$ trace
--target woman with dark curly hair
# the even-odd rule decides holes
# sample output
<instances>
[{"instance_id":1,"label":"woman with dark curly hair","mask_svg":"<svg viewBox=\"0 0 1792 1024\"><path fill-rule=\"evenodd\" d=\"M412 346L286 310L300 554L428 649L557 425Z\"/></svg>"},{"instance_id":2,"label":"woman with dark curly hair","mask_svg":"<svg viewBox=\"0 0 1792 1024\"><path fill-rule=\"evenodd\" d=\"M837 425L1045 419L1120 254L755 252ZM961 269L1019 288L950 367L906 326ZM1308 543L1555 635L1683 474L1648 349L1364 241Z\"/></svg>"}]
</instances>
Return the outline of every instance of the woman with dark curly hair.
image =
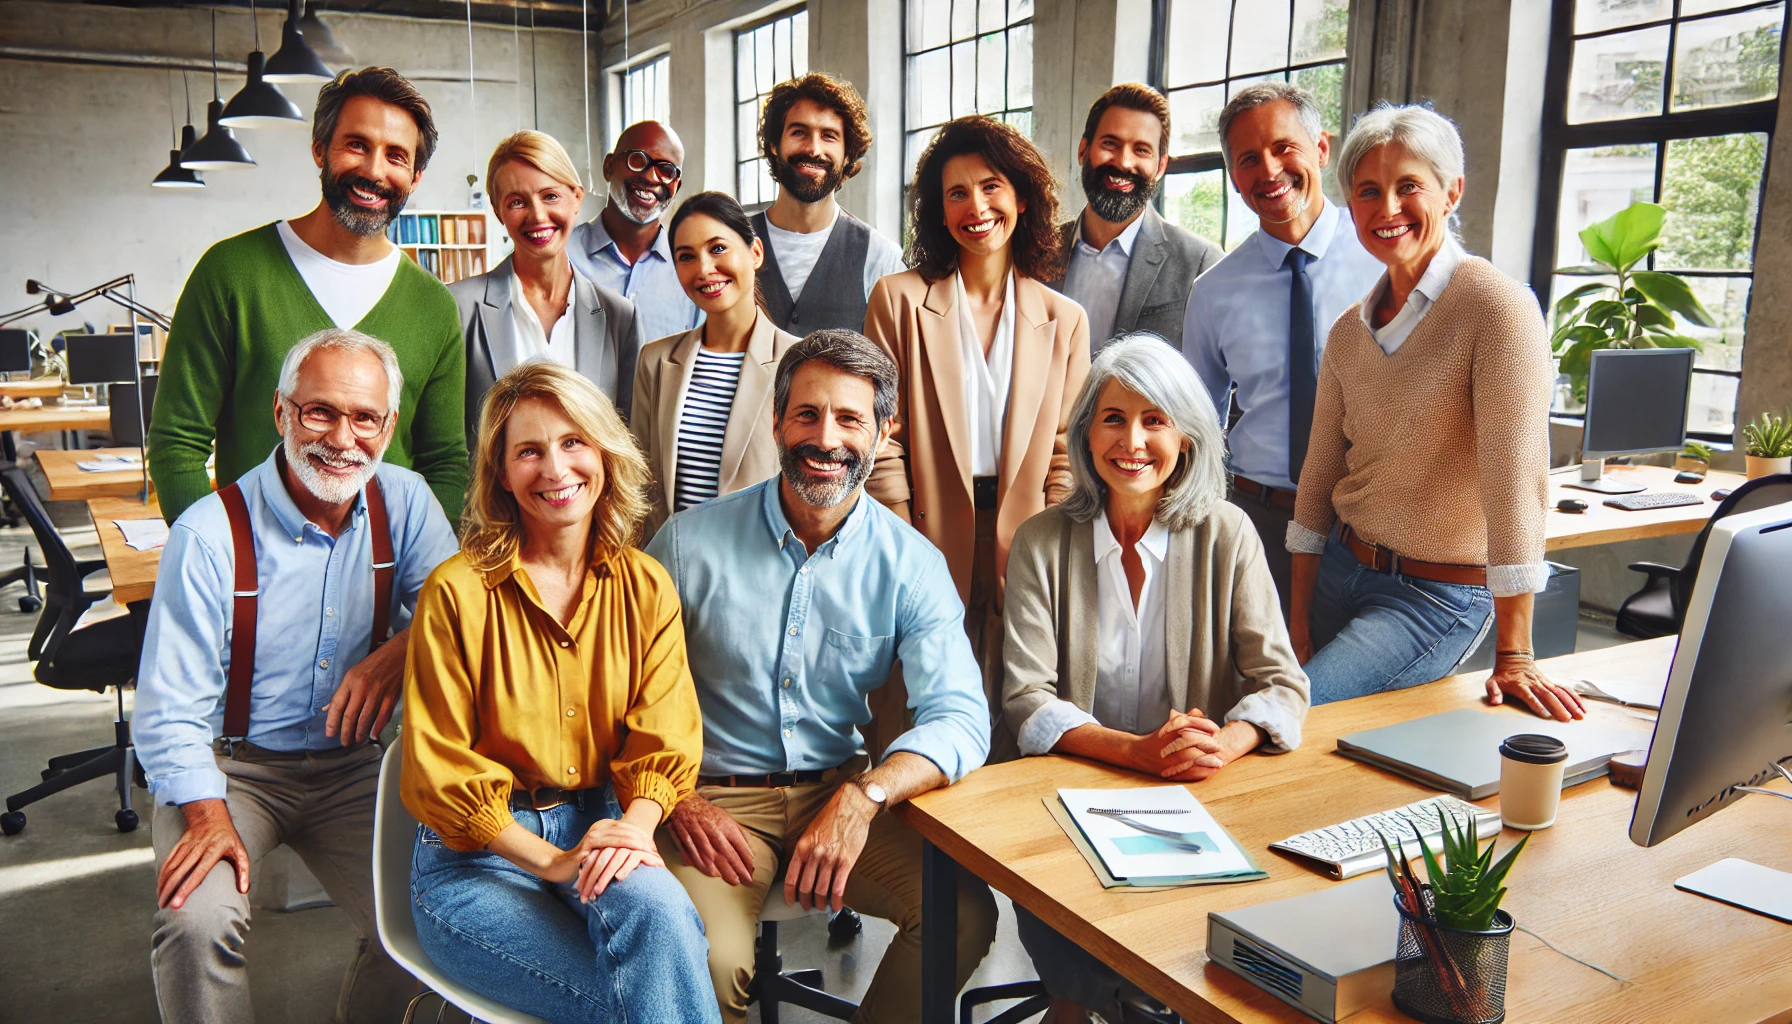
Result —
<instances>
[{"instance_id":1,"label":"woman with dark curly hair","mask_svg":"<svg viewBox=\"0 0 1792 1024\"><path fill-rule=\"evenodd\" d=\"M1040 283L1062 274L1056 184L1043 156L1019 130L985 115L956 118L941 128L920 159L909 199L915 233L909 256L916 269L880 279L870 297L864 333L890 353L901 373L895 439L906 456L874 471L868 491L909 520L942 551L967 609L966 626L980 663L996 729L992 759L1014 751L1013 739L1000 729L1002 644L1001 584L1014 531L1022 522L1069 494L1071 481L1065 437L1070 413L1090 366L1087 316L1077 303Z\"/></svg>"}]
</instances>

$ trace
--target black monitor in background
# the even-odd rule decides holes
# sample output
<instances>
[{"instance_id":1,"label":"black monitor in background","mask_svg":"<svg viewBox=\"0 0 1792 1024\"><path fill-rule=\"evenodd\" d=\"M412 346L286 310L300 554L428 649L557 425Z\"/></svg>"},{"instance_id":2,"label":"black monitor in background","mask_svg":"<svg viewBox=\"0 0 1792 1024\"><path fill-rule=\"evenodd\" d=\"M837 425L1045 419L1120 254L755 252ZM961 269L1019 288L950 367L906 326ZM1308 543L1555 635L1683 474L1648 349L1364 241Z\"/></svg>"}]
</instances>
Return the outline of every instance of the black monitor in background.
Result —
<instances>
[{"instance_id":1,"label":"black monitor in background","mask_svg":"<svg viewBox=\"0 0 1792 1024\"><path fill-rule=\"evenodd\" d=\"M1606 457L1676 451L1684 445L1695 349L1604 349L1591 353L1587 387L1580 478L1567 486L1608 494L1629 493L1645 489L1640 485L1615 481L1603 477L1603 461Z\"/></svg>"},{"instance_id":2,"label":"black monitor in background","mask_svg":"<svg viewBox=\"0 0 1792 1024\"><path fill-rule=\"evenodd\" d=\"M31 350L31 333L24 329L0 329L0 372L27 372L32 369Z\"/></svg>"},{"instance_id":3,"label":"black monitor in background","mask_svg":"<svg viewBox=\"0 0 1792 1024\"><path fill-rule=\"evenodd\" d=\"M133 383L138 379L138 358L136 338L127 332L103 334L70 334L65 336L69 385L83 385Z\"/></svg>"},{"instance_id":4,"label":"black monitor in background","mask_svg":"<svg viewBox=\"0 0 1792 1024\"><path fill-rule=\"evenodd\" d=\"M142 378L141 387L144 398L139 416L139 384L114 384L109 387L110 431L113 446L122 447L142 447L145 443L145 435L154 404L159 375L147 374Z\"/></svg>"}]
</instances>

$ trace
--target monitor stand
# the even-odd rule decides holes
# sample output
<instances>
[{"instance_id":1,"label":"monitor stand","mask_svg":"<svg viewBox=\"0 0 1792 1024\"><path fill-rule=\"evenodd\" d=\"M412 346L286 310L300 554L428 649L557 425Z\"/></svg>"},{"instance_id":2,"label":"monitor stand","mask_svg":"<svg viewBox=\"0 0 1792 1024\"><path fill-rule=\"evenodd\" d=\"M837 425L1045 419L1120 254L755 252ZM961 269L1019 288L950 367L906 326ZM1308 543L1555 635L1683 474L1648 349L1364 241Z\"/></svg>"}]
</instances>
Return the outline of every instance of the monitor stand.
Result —
<instances>
[{"instance_id":1,"label":"monitor stand","mask_svg":"<svg viewBox=\"0 0 1792 1024\"><path fill-rule=\"evenodd\" d=\"M1645 485L1622 482L1603 476L1604 459L1582 460L1579 479L1563 486L1607 494L1624 494L1640 492L1646 489Z\"/></svg>"}]
</instances>

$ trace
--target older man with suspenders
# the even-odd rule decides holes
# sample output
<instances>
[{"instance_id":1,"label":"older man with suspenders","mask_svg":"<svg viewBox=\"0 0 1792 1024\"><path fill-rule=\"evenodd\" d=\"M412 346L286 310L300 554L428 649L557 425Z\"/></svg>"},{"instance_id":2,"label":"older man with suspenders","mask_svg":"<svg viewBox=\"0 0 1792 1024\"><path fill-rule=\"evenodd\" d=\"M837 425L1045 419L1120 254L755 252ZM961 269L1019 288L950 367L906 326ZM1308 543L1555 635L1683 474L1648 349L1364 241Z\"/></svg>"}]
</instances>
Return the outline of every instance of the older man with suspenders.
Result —
<instances>
[{"instance_id":1,"label":"older man with suspenders","mask_svg":"<svg viewBox=\"0 0 1792 1024\"><path fill-rule=\"evenodd\" d=\"M389 1020L399 1017L415 983L385 954L378 940L372 901L371 848L380 751L376 738L397 705L404 669L409 616L427 575L458 548L442 509L421 475L379 461L396 425L402 379L392 348L359 332L330 328L293 346L281 370L274 414L283 441L267 460L222 490L190 506L172 525L147 626L135 716L138 750L154 796L153 840L159 866L151 961L164 1021L253 1021L245 958L251 869L278 844L293 847L360 934L335 1010L337 1022Z\"/></svg>"}]
</instances>

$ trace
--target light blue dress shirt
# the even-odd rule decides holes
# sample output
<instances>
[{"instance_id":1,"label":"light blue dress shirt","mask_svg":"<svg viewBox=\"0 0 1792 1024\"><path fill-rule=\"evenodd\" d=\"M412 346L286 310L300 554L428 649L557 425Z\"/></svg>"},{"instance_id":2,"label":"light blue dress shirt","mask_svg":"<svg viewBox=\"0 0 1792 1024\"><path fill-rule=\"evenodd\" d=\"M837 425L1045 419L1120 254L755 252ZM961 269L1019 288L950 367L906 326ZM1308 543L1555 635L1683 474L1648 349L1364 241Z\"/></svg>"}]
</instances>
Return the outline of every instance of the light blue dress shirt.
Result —
<instances>
[{"instance_id":1,"label":"light blue dress shirt","mask_svg":"<svg viewBox=\"0 0 1792 1024\"><path fill-rule=\"evenodd\" d=\"M1092 352L1098 352L1114 338L1114 327L1133 249L1144 220L1142 213L1103 249L1096 249L1084 239L1079 218L1069 262L1063 282L1063 293L1082 305L1088 317Z\"/></svg>"},{"instance_id":2,"label":"light blue dress shirt","mask_svg":"<svg viewBox=\"0 0 1792 1024\"><path fill-rule=\"evenodd\" d=\"M963 622L964 609L939 549L883 506L862 494L836 534L810 555L786 521L779 493L780 476L679 513L659 530L646 550L668 568L681 598L689 661L704 720L703 774L761 774L837 767L863 748L860 728L871 720L866 694L886 683L895 660L901 659L914 725L888 748L925 756L953 782L985 762L990 744L990 713Z\"/></svg>"},{"instance_id":3,"label":"light blue dress shirt","mask_svg":"<svg viewBox=\"0 0 1792 1024\"><path fill-rule=\"evenodd\" d=\"M358 502L336 539L305 518L286 489L276 455L239 479L256 539L259 597L248 740L261 747L284 752L327 750L341 745L325 734L326 710L346 671L369 654L373 621L372 553L364 500ZM215 765L212 742L221 732L230 650L235 559L228 514L216 492L191 505L172 526L161 558L139 672L133 727L136 750L157 803L174 805L226 796L226 777ZM376 471L386 504L395 560L393 630L408 627L418 592L433 569L459 549L454 534L424 478L407 469L382 463Z\"/></svg>"},{"instance_id":4,"label":"light blue dress shirt","mask_svg":"<svg viewBox=\"0 0 1792 1024\"><path fill-rule=\"evenodd\" d=\"M644 339L649 341L690 330L704 321L703 313L687 296L678 280L664 221L652 247L632 265L625 262L599 217L575 226L568 247L575 269L589 280L618 292L634 303Z\"/></svg>"},{"instance_id":5,"label":"light blue dress shirt","mask_svg":"<svg viewBox=\"0 0 1792 1024\"><path fill-rule=\"evenodd\" d=\"M1228 413L1228 398L1235 384L1241 416L1228 435L1231 471L1263 485L1291 490L1288 427L1291 269L1285 265L1291 246L1258 229L1193 283L1185 318L1182 350L1208 389L1223 425ZM1347 211L1329 202L1298 246L1312 258L1307 269L1313 286L1316 321L1314 356L1316 369L1332 322L1373 287L1386 268L1361 246Z\"/></svg>"}]
</instances>

